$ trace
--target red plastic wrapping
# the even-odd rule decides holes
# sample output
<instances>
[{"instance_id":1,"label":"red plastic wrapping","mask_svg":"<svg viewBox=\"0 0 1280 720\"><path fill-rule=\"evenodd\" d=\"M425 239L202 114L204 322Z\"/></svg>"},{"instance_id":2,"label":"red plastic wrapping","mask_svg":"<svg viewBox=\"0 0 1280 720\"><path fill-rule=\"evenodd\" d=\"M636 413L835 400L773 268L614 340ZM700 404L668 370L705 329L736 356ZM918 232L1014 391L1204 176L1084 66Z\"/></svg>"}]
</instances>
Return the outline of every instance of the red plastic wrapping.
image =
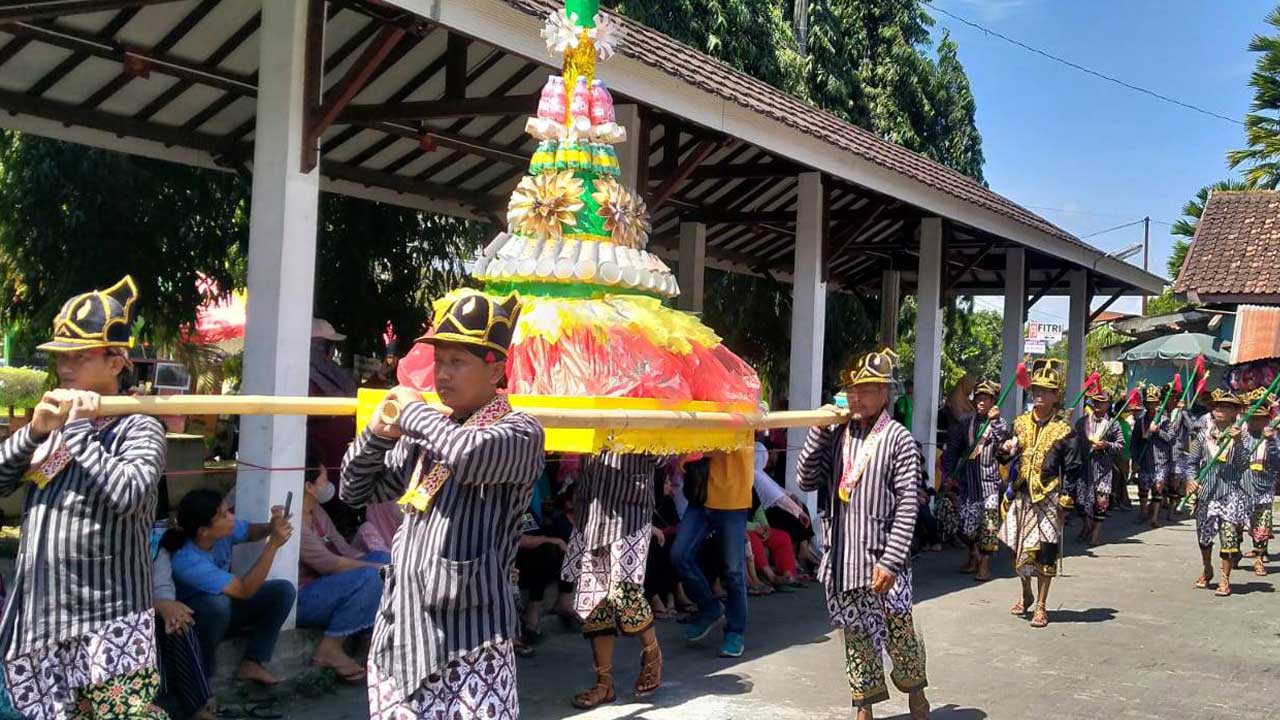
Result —
<instances>
[{"instance_id":1,"label":"red plastic wrapping","mask_svg":"<svg viewBox=\"0 0 1280 720\"><path fill-rule=\"evenodd\" d=\"M695 344L690 353L683 355L652 345L644 336L613 327L602 335L585 329L570 331L553 344L542 337L526 337L512 348L508 364L508 387L513 394L591 397L625 397L726 402L756 402L760 395L760 385L754 370L721 344L711 349ZM431 345L417 344L400 363L397 374L401 384L425 391L434 389L433 354Z\"/></svg>"}]
</instances>

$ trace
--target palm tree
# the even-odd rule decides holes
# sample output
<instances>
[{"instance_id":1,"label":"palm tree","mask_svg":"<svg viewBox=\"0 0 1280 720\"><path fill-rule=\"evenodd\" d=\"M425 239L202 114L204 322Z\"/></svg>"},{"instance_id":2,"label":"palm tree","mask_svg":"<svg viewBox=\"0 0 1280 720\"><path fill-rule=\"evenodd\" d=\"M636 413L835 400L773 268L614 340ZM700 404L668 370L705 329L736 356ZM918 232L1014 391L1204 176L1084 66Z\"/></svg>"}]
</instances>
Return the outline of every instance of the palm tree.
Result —
<instances>
[{"instance_id":1,"label":"palm tree","mask_svg":"<svg viewBox=\"0 0 1280 720\"><path fill-rule=\"evenodd\" d=\"M1249 51L1261 53L1250 81L1255 93L1250 113L1245 117L1246 135L1249 148L1228 152L1229 165L1233 168L1244 166L1244 178L1251 188L1275 189L1280 186L1280 87L1280 34L1270 36L1256 35L1249 45ZM1280 5L1265 17L1265 22L1280 32Z\"/></svg>"}]
</instances>

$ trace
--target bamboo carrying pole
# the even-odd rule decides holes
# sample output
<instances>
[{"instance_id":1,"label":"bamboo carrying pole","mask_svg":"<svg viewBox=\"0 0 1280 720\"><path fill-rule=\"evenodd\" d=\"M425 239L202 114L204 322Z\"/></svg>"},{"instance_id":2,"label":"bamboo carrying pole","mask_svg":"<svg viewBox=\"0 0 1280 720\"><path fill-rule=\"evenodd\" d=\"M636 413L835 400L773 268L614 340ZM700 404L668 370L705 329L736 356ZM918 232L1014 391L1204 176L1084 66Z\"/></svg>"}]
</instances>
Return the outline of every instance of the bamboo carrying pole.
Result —
<instances>
[{"instance_id":1,"label":"bamboo carrying pole","mask_svg":"<svg viewBox=\"0 0 1280 720\"><path fill-rule=\"evenodd\" d=\"M618 410L521 407L520 411L530 414L548 428L597 429L625 430L630 429L764 429L819 426L844 422L848 413L830 410L784 411L760 414L666 410ZM315 398L305 397L176 395L135 397L119 396L102 398L100 414L106 416L137 414L161 416L170 415L355 415L357 407L356 398Z\"/></svg>"}]
</instances>

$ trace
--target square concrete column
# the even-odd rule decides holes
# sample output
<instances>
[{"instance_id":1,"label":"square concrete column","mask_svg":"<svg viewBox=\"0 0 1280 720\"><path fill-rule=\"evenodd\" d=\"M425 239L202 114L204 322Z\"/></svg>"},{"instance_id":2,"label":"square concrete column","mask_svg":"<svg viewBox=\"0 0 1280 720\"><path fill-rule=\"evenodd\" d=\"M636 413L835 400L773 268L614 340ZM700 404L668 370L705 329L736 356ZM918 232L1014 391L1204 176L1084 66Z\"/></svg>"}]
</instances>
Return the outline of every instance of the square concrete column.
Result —
<instances>
[{"instance_id":1,"label":"square concrete column","mask_svg":"<svg viewBox=\"0 0 1280 720\"><path fill-rule=\"evenodd\" d=\"M706 224L698 222L681 222L680 227L678 277L680 293L677 299L678 308L692 312L702 312L704 297L706 243Z\"/></svg>"},{"instance_id":2,"label":"square concrete column","mask_svg":"<svg viewBox=\"0 0 1280 720\"><path fill-rule=\"evenodd\" d=\"M824 194L821 173L804 173L799 175L797 221L790 358L789 393L789 410L817 408L823 404L822 385L827 284L823 278L823 245L825 233L823 204ZM807 435L807 428L790 428L788 432L788 451L786 455L786 482L789 490L798 491L795 478L798 455ZM816 495L810 494L808 498L811 513L816 517Z\"/></svg>"},{"instance_id":3,"label":"square concrete column","mask_svg":"<svg viewBox=\"0 0 1280 720\"><path fill-rule=\"evenodd\" d=\"M319 173L300 174L304 127L304 56L308 0L274 0L263 4L260 51L260 85L255 136L248 271L248 299L243 389L245 394L306 396L308 392L310 329L313 307ZM298 468L304 464L306 433L305 418L294 416L244 416L241 425L240 461L264 468ZM237 475L236 510L239 517L250 522L266 522L272 505L284 505L287 493L292 491L295 526L301 517L303 479L301 470L270 472L242 468ZM297 581L300 527L290 542L278 552L269 577ZM248 548L236 557L238 567L257 557L258 548Z\"/></svg>"},{"instance_id":4,"label":"square concrete column","mask_svg":"<svg viewBox=\"0 0 1280 720\"><path fill-rule=\"evenodd\" d=\"M939 401L942 363L943 315L941 311L944 257L942 218L932 217L922 219L918 232L920 252L917 295L916 348L915 353L913 403L913 434L923 447L925 460L924 470L932 487L934 479L934 462L937 446L937 409Z\"/></svg>"},{"instance_id":5,"label":"square concrete column","mask_svg":"<svg viewBox=\"0 0 1280 720\"><path fill-rule=\"evenodd\" d=\"M1069 272L1070 296L1068 316L1068 351L1067 388L1062 402L1070 402L1078 395L1083 385L1086 374L1086 346L1091 300L1088 288L1088 271L1082 269Z\"/></svg>"},{"instance_id":6,"label":"square concrete column","mask_svg":"<svg viewBox=\"0 0 1280 720\"><path fill-rule=\"evenodd\" d=\"M882 272L880 300L881 304L880 317L880 344L885 347L895 348L898 335L898 327L900 308L900 297L901 275L900 271L894 270L886 270Z\"/></svg>"},{"instance_id":7,"label":"square concrete column","mask_svg":"<svg viewBox=\"0 0 1280 720\"><path fill-rule=\"evenodd\" d=\"M1002 345L1003 349L1001 383L1014 382L1017 364L1024 358L1025 339L1024 326L1027 299L1026 284L1026 256L1024 247L1008 248L1006 255ZM1022 388L1013 387L1001 409L1006 420L1010 420L1018 414L1023 406Z\"/></svg>"}]
</instances>

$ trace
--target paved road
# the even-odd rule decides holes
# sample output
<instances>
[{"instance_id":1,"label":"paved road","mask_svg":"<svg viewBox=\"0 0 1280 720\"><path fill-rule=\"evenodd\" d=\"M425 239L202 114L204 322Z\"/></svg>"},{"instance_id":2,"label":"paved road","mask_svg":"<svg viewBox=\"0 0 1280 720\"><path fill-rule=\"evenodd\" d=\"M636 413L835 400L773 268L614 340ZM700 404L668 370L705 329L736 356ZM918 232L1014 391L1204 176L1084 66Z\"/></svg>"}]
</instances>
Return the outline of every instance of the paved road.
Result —
<instances>
[{"instance_id":1,"label":"paved road","mask_svg":"<svg viewBox=\"0 0 1280 720\"><path fill-rule=\"evenodd\" d=\"M1137 527L1123 511L1108 522L1109 543L1091 552L1072 546L1051 598L1052 627L1036 631L1007 613L1018 588L1003 554L999 580L980 585L954 571L963 558L954 550L921 558L916 565L917 622L926 639L934 717L944 720L1016 720L1045 717L1061 720L1108 718L1273 718L1275 673L1280 660L1280 611L1274 591L1277 580L1236 571L1236 596L1224 599L1190 588L1199 568L1192 524L1189 520L1157 530ZM567 700L592 680L587 643L546 623L548 638L536 659L520 661L519 677L524 719L549 720L573 716L589 720L812 720L850 717L840 642L828 626L818 587L793 595L751 599L747 654L739 660L719 660L714 646L688 647L681 639L680 626L664 622L660 632L666 655L666 687L648 702L619 703L579 715ZM294 703L288 716L316 720L364 717L361 692L347 688L334 695ZM635 641L623 641L616 662L618 686L629 689L638 667L639 647ZM907 718L905 698L895 694L878 717Z\"/></svg>"}]
</instances>

